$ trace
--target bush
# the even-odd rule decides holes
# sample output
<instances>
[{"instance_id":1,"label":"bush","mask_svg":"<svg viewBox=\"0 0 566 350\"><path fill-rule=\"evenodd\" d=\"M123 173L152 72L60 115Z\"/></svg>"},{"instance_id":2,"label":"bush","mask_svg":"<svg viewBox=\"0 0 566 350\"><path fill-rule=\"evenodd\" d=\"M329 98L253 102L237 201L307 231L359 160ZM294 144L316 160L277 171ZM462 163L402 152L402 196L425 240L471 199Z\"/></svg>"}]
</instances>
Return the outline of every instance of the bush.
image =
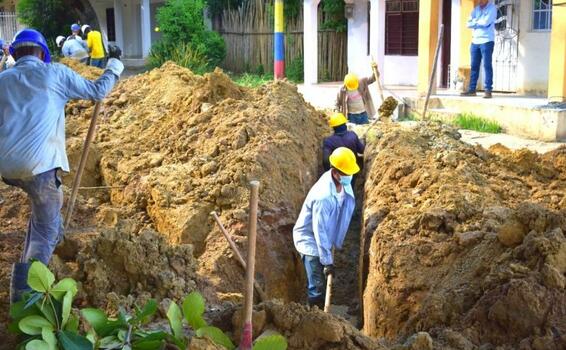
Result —
<instances>
[{"instance_id":1,"label":"bush","mask_svg":"<svg viewBox=\"0 0 566 350\"><path fill-rule=\"evenodd\" d=\"M171 45L164 42L158 42L152 46L148 59L148 64L150 68L154 68L159 67L167 61L172 61L181 66L188 68L198 74L202 74L208 71L210 66L209 60L203 52L197 49L195 49L189 44L183 43L176 45Z\"/></svg>"},{"instance_id":2,"label":"bush","mask_svg":"<svg viewBox=\"0 0 566 350\"><path fill-rule=\"evenodd\" d=\"M69 33L69 24L74 23L74 19L80 17L74 7L72 2L64 0L20 0L17 4L17 11L18 19L24 24L39 31L46 37L51 51L56 50L55 38L63 33Z\"/></svg>"},{"instance_id":3,"label":"bush","mask_svg":"<svg viewBox=\"0 0 566 350\"><path fill-rule=\"evenodd\" d=\"M220 64L226 54L225 44L223 38L217 33L206 29L203 16L204 0L167 0L164 6L160 7L157 13L157 19L158 25L163 36L161 41L153 46L152 51L155 56L159 56L152 60L151 66L157 61L172 60L186 67L195 66L200 68L202 63L202 54L206 57L208 71ZM183 53L190 53L190 58L185 59L179 55ZM165 56L168 54L176 54L175 58ZM175 50L175 46L179 46L179 50Z\"/></svg>"},{"instance_id":4,"label":"bush","mask_svg":"<svg viewBox=\"0 0 566 350\"><path fill-rule=\"evenodd\" d=\"M303 57L298 57L289 62L289 63L286 68L286 75L289 80L296 83L299 83L303 81L304 73L304 62Z\"/></svg>"}]
</instances>

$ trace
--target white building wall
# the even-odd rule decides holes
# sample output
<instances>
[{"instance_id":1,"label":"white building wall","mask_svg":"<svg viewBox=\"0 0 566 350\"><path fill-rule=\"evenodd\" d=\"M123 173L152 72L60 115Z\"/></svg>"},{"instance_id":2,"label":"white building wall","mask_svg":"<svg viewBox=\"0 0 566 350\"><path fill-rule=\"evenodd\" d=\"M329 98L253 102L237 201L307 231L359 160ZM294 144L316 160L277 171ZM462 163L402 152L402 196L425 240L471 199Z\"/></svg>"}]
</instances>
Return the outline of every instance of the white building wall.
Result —
<instances>
[{"instance_id":1,"label":"white building wall","mask_svg":"<svg viewBox=\"0 0 566 350\"><path fill-rule=\"evenodd\" d=\"M413 86L417 84L418 74L418 56L394 56L386 55L384 59L384 70L383 68L384 81L386 85L406 85Z\"/></svg>"},{"instance_id":2,"label":"white building wall","mask_svg":"<svg viewBox=\"0 0 566 350\"><path fill-rule=\"evenodd\" d=\"M372 74L371 65L371 58L368 54L368 23L367 19L368 13L368 0L354 0L354 9L352 18L348 18L348 53L347 57L348 65L348 71L356 74L359 76L369 76Z\"/></svg>"},{"instance_id":3,"label":"white building wall","mask_svg":"<svg viewBox=\"0 0 566 350\"><path fill-rule=\"evenodd\" d=\"M517 82L518 92L523 93L545 94L548 88L548 80L550 49L550 31L545 32L535 31L532 30L532 18L533 0L521 1L519 28L519 46L517 76Z\"/></svg>"}]
</instances>

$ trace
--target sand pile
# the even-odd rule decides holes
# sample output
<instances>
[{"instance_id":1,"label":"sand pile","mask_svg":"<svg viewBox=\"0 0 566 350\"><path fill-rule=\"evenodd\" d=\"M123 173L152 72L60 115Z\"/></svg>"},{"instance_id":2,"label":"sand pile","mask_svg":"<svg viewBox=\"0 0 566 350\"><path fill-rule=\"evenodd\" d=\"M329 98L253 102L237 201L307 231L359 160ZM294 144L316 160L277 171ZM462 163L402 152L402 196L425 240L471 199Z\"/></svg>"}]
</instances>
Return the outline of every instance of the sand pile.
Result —
<instances>
[{"instance_id":1,"label":"sand pile","mask_svg":"<svg viewBox=\"0 0 566 350\"><path fill-rule=\"evenodd\" d=\"M149 227L164 235L170 243L191 243L200 265L199 274L208 277L221 298L240 299L242 271L231 256L228 246L210 218L210 211L216 210L244 251L249 191L246 186L252 178L260 181L260 218L258 238L258 277L269 295L289 300L300 299L302 269L295 264L291 228L307 191L317 178L321 137L325 130L323 117L303 101L294 86L283 82L273 83L255 90L238 87L220 70L201 77L172 63L167 63L161 68L120 82L105 101L91 162L95 167L84 176L87 184L112 186L107 203L99 198L105 213L122 218L140 214ZM92 102L79 101L69 105L67 109L69 143L76 146L69 151L71 158L78 158L92 109ZM88 75L93 72L89 67L81 67L81 73Z\"/></svg>"},{"instance_id":2,"label":"sand pile","mask_svg":"<svg viewBox=\"0 0 566 350\"><path fill-rule=\"evenodd\" d=\"M566 231L566 148L542 156L525 150L512 152L499 145L488 151L459 142L459 133L449 127L432 124L420 124L411 130L393 125L380 127L369 139L376 138L369 146L366 161L368 172L365 187L364 229L362 233L362 282L364 331L371 336L397 340L418 331L428 331L433 336L436 348L473 349L479 346L530 349L563 349L566 342L566 239L564 235Z\"/></svg>"}]
</instances>

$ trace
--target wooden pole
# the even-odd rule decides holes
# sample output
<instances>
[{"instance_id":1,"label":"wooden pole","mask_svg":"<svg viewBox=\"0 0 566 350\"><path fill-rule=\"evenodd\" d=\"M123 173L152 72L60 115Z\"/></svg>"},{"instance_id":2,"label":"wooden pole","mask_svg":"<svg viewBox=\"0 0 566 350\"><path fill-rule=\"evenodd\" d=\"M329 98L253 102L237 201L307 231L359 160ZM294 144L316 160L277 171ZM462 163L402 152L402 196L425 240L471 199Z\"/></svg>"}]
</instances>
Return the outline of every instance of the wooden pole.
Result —
<instances>
[{"instance_id":1,"label":"wooden pole","mask_svg":"<svg viewBox=\"0 0 566 350\"><path fill-rule=\"evenodd\" d=\"M90 146L94 138L96 128L97 118L101 108L101 101L97 101L95 105L91 121L84 144L82 153L78 169L73 181L71 194L66 213L64 223L64 230L68 229L72 216L77 195L81 180L82 174L86 165L87 160L89 152Z\"/></svg>"},{"instance_id":2,"label":"wooden pole","mask_svg":"<svg viewBox=\"0 0 566 350\"><path fill-rule=\"evenodd\" d=\"M329 274L327 278L326 293L325 295L324 312L329 313L330 311L332 295L333 279L333 274ZM334 248L332 251L332 256L334 256Z\"/></svg>"},{"instance_id":3,"label":"wooden pole","mask_svg":"<svg viewBox=\"0 0 566 350\"><path fill-rule=\"evenodd\" d=\"M252 322L253 300L253 288L255 260L256 246L257 219L258 203L259 181L250 181L250 187L251 191L249 212L248 235L248 253L245 286L244 323L242 335L239 347L240 350L252 350Z\"/></svg>"},{"instance_id":4,"label":"wooden pole","mask_svg":"<svg viewBox=\"0 0 566 350\"><path fill-rule=\"evenodd\" d=\"M238 261L243 268L247 270L246 262L245 261L234 241L232 239L230 235L225 228L222 223L219 217L214 210L211 214L215 220L221 231L228 242ZM267 296L261 287L254 278L254 285L255 289L258 294L260 301L264 301L268 300Z\"/></svg>"},{"instance_id":5,"label":"wooden pole","mask_svg":"<svg viewBox=\"0 0 566 350\"><path fill-rule=\"evenodd\" d=\"M432 73L429 81L429 85L425 101L425 103L422 115L422 119L426 121L426 114L428 107L430 96L431 95L436 76L437 66L440 49L442 43L444 32L444 25L442 24L441 26L437 44L435 52L435 57L434 57Z\"/></svg>"},{"instance_id":6,"label":"wooden pole","mask_svg":"<svg viewBox=\"0 0 566 350\"><path fill-rule=\"evenodd\" d=\"M378 68L377 63L372 57L372 71L374 75L375 79L377 83L379 94L380 94L381 102L382 103L385 101L383 93L383 91L380 79L380 73Z\"/></svg>"}]
</instances>

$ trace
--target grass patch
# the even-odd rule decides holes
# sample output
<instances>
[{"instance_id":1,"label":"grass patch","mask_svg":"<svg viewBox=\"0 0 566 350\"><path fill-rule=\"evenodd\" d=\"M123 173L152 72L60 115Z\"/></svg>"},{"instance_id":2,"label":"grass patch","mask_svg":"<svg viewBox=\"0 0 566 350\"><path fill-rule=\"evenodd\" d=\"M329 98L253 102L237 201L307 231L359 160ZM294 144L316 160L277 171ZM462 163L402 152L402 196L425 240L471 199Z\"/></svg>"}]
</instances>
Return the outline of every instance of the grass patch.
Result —
<instances>
[{"instance_id":1,"label":"grass patch","mask_svg":"<svg viewBox=\"0 0 566 350\"><path fill-rule=\"evenodd\" d=\"M421 120L420 116L416 114L418 113L413 112L407 112L409 113L405 113L401 118L400 116L399 121L417 121Z\"/></svg>"},{"instance_id":2,"label":"grass patch","mask_svg":"<svg viewBox=\"0 0 566 350\"><path fill-rule=\"evenodd\" d=\"M465 129L488 133L495 133L493 134L501 133L502 129L500 125L496 122L474 115L470 113L459 113L454 119L451 124L461 129Z\"/></svg>"},{"instance_id":3,"label":"grass patch","mask_svg":"<svg viewBox=\"0 0 566 350\"><path fill-rule=\"evenodd\" d=\"M261 74L243 73L241 74L237 74L231 75L232 80L238 84L242 86L255 88L263 85L268 82L273 80L273 76L270 74Z\"/></svg>"}]
</instances>

